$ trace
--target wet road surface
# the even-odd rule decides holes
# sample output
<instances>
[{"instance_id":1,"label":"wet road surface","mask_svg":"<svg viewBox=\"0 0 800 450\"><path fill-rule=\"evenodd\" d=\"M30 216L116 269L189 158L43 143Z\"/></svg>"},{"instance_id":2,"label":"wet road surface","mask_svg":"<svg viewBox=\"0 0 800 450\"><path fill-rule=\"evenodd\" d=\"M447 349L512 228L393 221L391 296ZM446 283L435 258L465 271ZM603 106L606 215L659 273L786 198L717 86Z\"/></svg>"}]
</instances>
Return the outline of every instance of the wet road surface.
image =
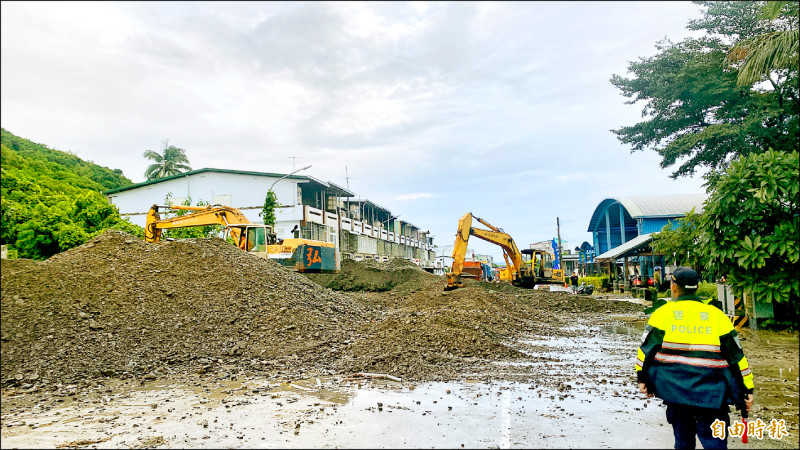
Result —
<instances>
[{"instance_id":1,"label":"wet road surface","mask_svg":"<svg viewBox=\"0 0 800 450\"><path fill-rule=\"evenodd\" d=\"M517 448L672 448L672 431L664 418L664 408L658 399L644 399L636 389L632 362L643 331L643 318L620 317L599 325L577 325L558 338L533 336L510 344L531 355L527 362L494 364L505 381L481 381L479 373L460 382L416 384L375 379L346 381L344 377L283 381L266 378L227 380L194 379L181 382L154 381L143 386L130 382L109 383L93 391L56 399L31 393L3 392L2 448L271 448ZM794 402L788 414L794 414L794 428L781 441L766 439L746 445L730 440L730 448L792 448L797 440L797 372L775 364L775 375L765 370L756 401ZM793 348L797 356L796 335L775 345ZM755 412L768 420L770 414L787 414L766 408ZM768 364L767 357L751 357L758 378L757 364ZM758 335L744 333L751 343L766 344Z\"/></svg>"}]
</instances>

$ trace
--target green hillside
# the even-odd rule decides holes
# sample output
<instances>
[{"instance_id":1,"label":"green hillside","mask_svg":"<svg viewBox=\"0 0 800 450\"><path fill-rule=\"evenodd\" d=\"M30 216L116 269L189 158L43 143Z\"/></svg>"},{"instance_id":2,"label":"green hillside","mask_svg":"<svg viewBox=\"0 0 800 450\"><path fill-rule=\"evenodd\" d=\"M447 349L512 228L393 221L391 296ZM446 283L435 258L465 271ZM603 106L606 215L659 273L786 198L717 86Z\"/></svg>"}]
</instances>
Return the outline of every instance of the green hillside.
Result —
<instances>
[{"instance_id":1,"label":"green hillside","mask_svg":"<svg viewBox=\"0 0 800 450\"><path fill-rule=\"evenodd\" d=\"M109 204L100 191L132 184L119 169L114 170L85 161L70 153L53 149L20 137L3 129L0 138L0 148L2 152L0 181L2 205L2 223L0 227L0 244L8 245L13 255L15 250L20 257L39 259L45 259L59 252L81 244L103 230L109 228L120 229L141 235L141 229L122 219L116 207Z\"/></svg>"}]
</instances>

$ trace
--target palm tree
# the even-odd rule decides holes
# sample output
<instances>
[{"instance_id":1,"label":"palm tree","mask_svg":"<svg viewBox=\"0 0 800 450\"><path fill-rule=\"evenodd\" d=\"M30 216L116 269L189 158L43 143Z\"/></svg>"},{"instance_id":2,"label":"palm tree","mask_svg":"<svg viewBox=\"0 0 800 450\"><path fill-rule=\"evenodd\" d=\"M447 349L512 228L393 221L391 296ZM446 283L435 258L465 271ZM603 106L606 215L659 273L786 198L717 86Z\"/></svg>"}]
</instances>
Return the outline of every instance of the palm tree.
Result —
<instances>
[{"instance_id":1,"label":"palm tree","mask_svg":"<svg viewBox=\"0 0 800 450\"><path fill-rule=\"evenodd\" d=\"M773 70L790 68L798 65L798 36L797 21L790 19L790 29L762 34L743 40L735 45L728 54L727 59L730 64L742 63L737 80L738 86L745 86L759 81L768 76ZM768 1L762 10L764 18L771 20L777 19L785 5L791 3L786 1ZM798 12L795 10L789 15L793 16Z\"/></svg>"},{"instance_id":2,"label":"palm tree","mask_svg":"<svg viewBox=\"0 0 800 450\"><path fill-rule=\"evenodd\" d=\"M146 169L145 176L148 181L181 173L191 170L188 159L185 153L185 150L168 144L168 140L164 140L163 155L151 150L146 150L142 156L155 162Z\"/></svg>"}]
</instances>

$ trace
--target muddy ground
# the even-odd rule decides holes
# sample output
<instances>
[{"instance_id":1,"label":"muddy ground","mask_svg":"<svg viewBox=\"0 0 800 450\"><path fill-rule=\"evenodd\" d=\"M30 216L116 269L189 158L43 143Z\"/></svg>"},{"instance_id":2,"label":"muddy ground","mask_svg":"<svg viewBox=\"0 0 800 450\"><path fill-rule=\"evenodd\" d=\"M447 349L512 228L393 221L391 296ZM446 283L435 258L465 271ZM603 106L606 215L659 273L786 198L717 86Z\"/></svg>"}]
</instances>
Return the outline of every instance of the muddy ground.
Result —
<instances>
[{"instance_id":1,"label":"muddy ground","mask_svg":"<svg viewBox=\"0 0 800 450\"><path fill-rule=\"evenodd\" d=\"M1 380L3 448L12 447L420 447L665 447L672 446L659 401L643 399L635 390L632 363L644 323L643 305L631 302L470 281L461 289L444 293L444 280L400 259L385 264L345 261L339 274L298 274L246 254L216 238L146 244L121 232L107 232L90 242L44 261L4 260L2 264ZM767 448L791 448L797 445L798 421L797 334L743 331L743 343L758 383L753 417L785 419L790 436L747 444ZM392 375L402 381L352 378L358 372ZM627 439L632 427L640 429L645 441ZM497 427L484 427L486 421L497 421ZM537 422L549 431L535 431Z\"/></svg>"}]
</instances>

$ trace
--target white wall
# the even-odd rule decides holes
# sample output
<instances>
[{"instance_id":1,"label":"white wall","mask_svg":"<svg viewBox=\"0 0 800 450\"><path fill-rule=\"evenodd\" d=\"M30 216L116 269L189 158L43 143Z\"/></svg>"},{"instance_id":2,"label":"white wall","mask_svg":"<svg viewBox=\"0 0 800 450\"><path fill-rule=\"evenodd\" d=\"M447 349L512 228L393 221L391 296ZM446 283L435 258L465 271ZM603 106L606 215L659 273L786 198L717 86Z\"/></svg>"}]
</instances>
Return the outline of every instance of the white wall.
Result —
<instances>
[{"instance_id":1,"label":"white wall","mask_svg":"<svg viewBox=\"0 0 800 450\"><path fill-rule=\"evenodd\" d=\"M144 227L146 220L146 214L153 204L164 205L166 194L171 192L174 204L183 199L191 196L193 206L199 199L212 204L215 197L230 198L230 205L241 210L253 223L264 223L258 214L261 210L269 187L280 178L276 177L210 172L203 172L108 195L109 202L117 206L121 214L135 224ZM302 218L302 206L297 205L297 190L298 180L285 178L276 183L273 188L281 205L288 205L276 211L276 222L299 222ZM276 223L276 231L284 228L287 235L295 223ZM278 232L278 238L287 237ZM245 209L249 207L258 207L255 209Z\"/></svg>"},{"instance_id":2,"label":"white wall","mask_svg":"<svg viewBox=\"0 0 800 450\"><path fill-rule=\"evenodd\" d=\"M122 216L137 225L144 227L147 213L153 204L163 205L167 194L171 193L172 203L178 203L190 196L193 206L201 199L205 202L227 204L216 200L230 200L228 205L237 208L253 223L263 223L263 219L258 215L262 208L267 191L275 183L273 188L278 198L278 203L283 206L276 209L275 233L279 239L292 238L291 229L303 221L325 225L328 234L320 238L336 243L338 252L338 235L341 221L342 228L357 234L365 234L374 238L429 250L434 248L424 241L399 236L384 229L374 228L366 224L306 205L298 204L298 186L308 182L302 180L245 174L210 172L202 172L139 187L107 195L109 202L118 208Z\"/></svg>"}]
</instances>

